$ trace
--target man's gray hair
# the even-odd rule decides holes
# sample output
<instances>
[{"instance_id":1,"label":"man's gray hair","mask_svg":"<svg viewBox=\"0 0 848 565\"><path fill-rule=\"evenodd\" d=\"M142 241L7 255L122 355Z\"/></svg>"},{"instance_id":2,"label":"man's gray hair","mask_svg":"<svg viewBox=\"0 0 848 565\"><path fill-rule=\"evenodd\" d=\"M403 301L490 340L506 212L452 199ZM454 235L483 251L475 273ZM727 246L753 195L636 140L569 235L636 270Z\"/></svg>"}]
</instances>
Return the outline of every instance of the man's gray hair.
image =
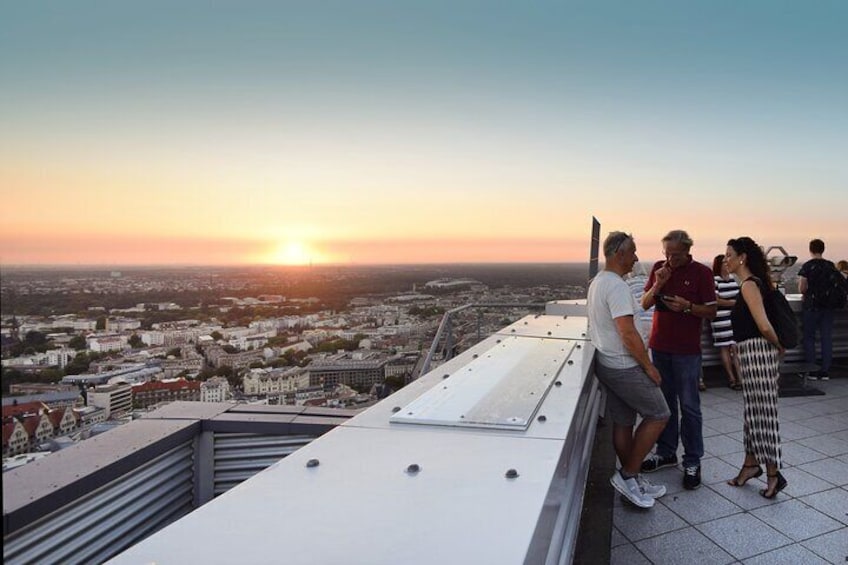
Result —
<instances>
[{"instance_id":1,"label":"man's gray hair","mask_svg":"<svg viewBox=\"0 0 848 565\"><path fill-rule=\"evenodd\" d=\"M667 233L665 237L662 238L662 242L677 243L681 244L688 249L695 243L685 230L672 230Z\"/></svg>"},{"instance_id":2,"label":"man's gray hair","mask_svg":"<svg viewBox=\"0 0 848 565\"><path fill-rule=\"evenodd\" d=\"M604 241L603 246L604 256L607 258L612 256L621 249L624 243L629 240L632 241L632 235L626 233L621 231L614 231L609 233L609 234Z\"/></svg>"}]
</instances>

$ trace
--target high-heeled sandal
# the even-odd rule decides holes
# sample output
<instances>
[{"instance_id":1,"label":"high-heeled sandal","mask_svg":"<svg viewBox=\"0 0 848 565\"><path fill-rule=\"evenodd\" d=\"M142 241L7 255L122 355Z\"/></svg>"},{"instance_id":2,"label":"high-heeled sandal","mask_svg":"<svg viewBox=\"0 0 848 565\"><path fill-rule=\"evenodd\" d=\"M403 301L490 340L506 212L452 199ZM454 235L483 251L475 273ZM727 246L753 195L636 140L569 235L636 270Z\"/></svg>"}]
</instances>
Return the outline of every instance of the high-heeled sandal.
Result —
<instances>
[{"instance_id":1,"label":"high-heeled sandal","mask_svg":"<svg viewBox=\"0 0 848 565\"><path fill-rule=\"evenodd\" d=\"M751 479L759 477L763 474L763 468L759 465L743 465L742 469L738 475L732 479L727 481L728 485L736 487L741 487L745 485ZM740 479L743 474L745 469L750 469L754 468L758 469L753 474L749 475L743 480Z\"/></svg>"},{"instance_id":2,"label":"high-heeled sandal","mask_svg":"<svg viewBox=\"0 0 848 565\"><path fill-rule=\"evenodd\" d=\"M776 478L777 482L769 494L769 488L760 490L760 495L768 499L774 499L778 493L784 489L788 484L788 483L781 473L779 471L774 475L768 474L767 476L770 478Z\"/></svg>"}]
</instances>

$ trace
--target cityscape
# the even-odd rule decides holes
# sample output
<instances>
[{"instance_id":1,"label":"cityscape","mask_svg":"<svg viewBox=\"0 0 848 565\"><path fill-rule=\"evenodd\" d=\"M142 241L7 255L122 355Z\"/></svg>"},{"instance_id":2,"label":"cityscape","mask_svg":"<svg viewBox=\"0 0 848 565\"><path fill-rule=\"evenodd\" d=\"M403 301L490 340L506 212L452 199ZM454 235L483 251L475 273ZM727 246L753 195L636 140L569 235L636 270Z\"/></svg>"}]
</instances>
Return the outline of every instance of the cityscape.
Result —
<instances>
[{"instance_id":1,"label":"cityscape","mask_svg":"<svg viewBox=\"0 0 848 565\"><path fill-rule=\"evenodd\" d=\"M275 405L365 408L419 376L444 312L468 304L488 305L457 317L448 354L442 345L434 359L456 354L549 301L584 297L588 266L579 264L435 265L392 267L235 268L33 269L4 269L2 280L3 469L12 468L117 426L172 401L257 403Z\"/></svg>"}]
</instances>

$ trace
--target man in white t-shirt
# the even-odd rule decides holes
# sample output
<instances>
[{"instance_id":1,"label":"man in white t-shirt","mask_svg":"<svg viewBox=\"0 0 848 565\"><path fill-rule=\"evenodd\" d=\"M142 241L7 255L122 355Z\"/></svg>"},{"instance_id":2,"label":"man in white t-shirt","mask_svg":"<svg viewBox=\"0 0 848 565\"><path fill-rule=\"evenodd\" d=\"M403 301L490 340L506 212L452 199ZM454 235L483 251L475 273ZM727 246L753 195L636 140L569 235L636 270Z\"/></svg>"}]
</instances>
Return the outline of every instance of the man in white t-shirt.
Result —
<instances>
[{"instance_id":1,"label":"man in white t-shirt","mask_svg":"<svg viewBox=\"0 0 848 565\"><path fill-rule=\"evenodd\" d=\"M623 232L611 232L604 242L605 268L591 282L588 292L589 337L596 350L596 376L607 392L607 404L613 424L613 442L621 467L610 479L612 486L634 504L643 508L652 508L655 499L664 495L667 489L661 485L653 485L639 474L641 463L656 442L671 413L660 388L661 375L651 361L642 338L635 325L633 317L641 311L623 277L630 272L638 260L634 238ZM637 412L643 419L634 432Z\"/></svg>"}]
</instances>

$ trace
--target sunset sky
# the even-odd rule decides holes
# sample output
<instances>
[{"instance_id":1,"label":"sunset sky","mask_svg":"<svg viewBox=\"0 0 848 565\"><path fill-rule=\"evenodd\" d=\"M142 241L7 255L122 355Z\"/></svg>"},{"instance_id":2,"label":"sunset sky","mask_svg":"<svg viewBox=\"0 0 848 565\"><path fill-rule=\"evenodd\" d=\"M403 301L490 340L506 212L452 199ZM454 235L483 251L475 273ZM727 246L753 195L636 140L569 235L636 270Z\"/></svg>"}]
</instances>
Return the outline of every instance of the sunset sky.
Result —
<instances>
[{"instance_id":1,"label":"sunset sky","mask_svg":"<svg viewBox=\"0 0 848 565\"><path fill-rule=\"evenodd\" d=\"M359 0L284 2L18 2L0 1L0 264L246 264L586 261L592 215L601 220L603 230L633 231L643 260L659 258L661 236L670 229L686 228L695 239L694 255L704 262L722 251L727 238L748 234L764 245L780 244L804 259L810 238L824 238L829 259L848 259L848 1L649 1L538 2Z\"/></svg>"}]
</instances>

